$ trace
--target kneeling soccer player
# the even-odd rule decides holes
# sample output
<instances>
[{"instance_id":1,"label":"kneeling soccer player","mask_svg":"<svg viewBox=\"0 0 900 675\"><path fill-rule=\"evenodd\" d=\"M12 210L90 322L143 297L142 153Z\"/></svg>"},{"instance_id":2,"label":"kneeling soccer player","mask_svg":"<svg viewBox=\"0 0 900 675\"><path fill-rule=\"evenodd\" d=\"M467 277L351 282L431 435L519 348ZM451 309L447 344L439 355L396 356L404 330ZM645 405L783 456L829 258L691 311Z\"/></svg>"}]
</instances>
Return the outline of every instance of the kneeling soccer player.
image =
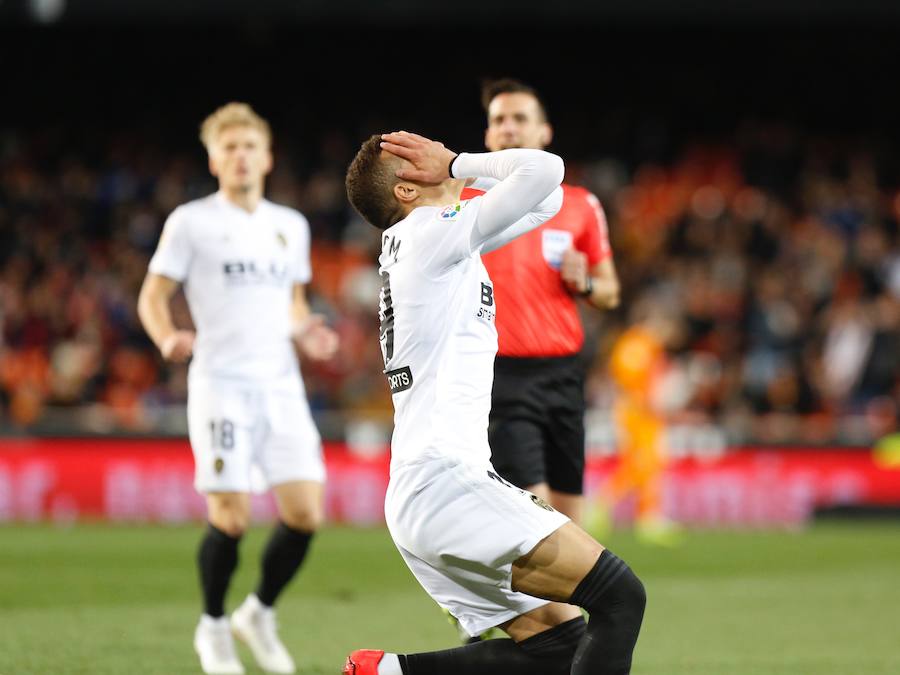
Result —
<instances>
[{"instance_id":1,"label":"kneeling soccer player","mask_svg":"<svg viewBox=\"0 0 900 675\"><path fill-rule=\"evenodd\" d=\"M499 478L491 464L487 433L494 359L497 348L493 286L479 256L550 219L560 208L564 165L558 157L539 150L514 149L491 153L457 155L438 143L414 134L400 132L369 138L350 165L346 181L350 201L366 220L382 230L381 345L395 409L390 483L384 507L390 532L404 560L426 591L472 635L498 625L513 639L486 641L444 651L399 655L370 649L351 652L344 669L345 675L539 675L564 674L627 675L646 605L644 587L627 565L545 502ZM460 193L469 178L479 178L486 194L461 204ZM590 613L586 624L578 607Z\"/></svg>"}]
</instances>

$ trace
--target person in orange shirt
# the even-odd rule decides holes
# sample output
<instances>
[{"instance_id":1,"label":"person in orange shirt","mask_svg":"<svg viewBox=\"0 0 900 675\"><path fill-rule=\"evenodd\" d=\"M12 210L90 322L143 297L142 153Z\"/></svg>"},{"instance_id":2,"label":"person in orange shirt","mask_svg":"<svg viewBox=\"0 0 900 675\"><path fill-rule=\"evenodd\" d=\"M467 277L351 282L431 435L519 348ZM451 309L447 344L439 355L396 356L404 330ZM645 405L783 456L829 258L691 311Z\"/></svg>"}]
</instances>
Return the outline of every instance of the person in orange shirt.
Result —
<instances>
[{"instance_id":1,"label":"person in orange shirt","mask_svg":"<svg viewBox=\"0 0 900 675\"><path fill-rule=\"evenodd\" d=\"M609 528L612 510L616 504L631 493L637 494L636 535L644 542L662 545L672 545L678 542L678 528L663 516L661 505L661 484L666 462L664 443L665 420L657 402L656 392L667 368L665 344L672 329L669 322L657 312L650 311L619 336L613 347L609 363L609 370L618 390L614 410L619 450L619 463L598 497L598 509L588 517L589 529L596 532Z\"/></svg>"}]
</instances>

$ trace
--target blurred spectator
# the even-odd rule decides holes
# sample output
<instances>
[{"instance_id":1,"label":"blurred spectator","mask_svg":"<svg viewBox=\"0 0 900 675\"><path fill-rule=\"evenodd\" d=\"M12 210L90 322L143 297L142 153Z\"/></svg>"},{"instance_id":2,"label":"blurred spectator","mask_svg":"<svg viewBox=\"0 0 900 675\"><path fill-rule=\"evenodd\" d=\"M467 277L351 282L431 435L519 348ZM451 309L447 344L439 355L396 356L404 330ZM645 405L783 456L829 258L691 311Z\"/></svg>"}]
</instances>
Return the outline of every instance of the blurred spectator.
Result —
<instances>
[{"instance_id":1,"label":"blurred spectator","mask_svg":"<svg viewBox=\"0 0 900 675\"><path fill-rule=\"evenodd\" d=\"M596 365L588 382L593 404L607 411L612 407L607 362L614 339L628 328L628 308L651 298L679 318L678 337L669 346L670 371L665 384L673 422L719 425L732 443L869 443L896 428L900 390L900 191L863 143L843 144L809 137L785 124L745 123L725 145L688 143L672 162L631 160L648 156L638 138L633 157L604 158L567 167L604 200L622 279L625 310L594 320L596 340L586 348ZM163 221L174 206L214 190L200 148L162 148L137 131L110 131L106 147L82 147L79 141L50 131L22 137L6 134L0 148L0 429L7 431L108 431L175 433L183 431L184 369L162 364L139 327L134 302ZM302 210L310 220L314 233L312 302L342 334L342 355L331 364L306 367L310 402L325 437L369 436L372 421L389 428L391 413L377 340L377 232L359 222L345 202L342 173L356 140L337 131L324 134L315 149L291 154L289 141L270 184L270 198ZM182 298L174 313L182 326L191 322Z\"/></svg>"}]
</instances>

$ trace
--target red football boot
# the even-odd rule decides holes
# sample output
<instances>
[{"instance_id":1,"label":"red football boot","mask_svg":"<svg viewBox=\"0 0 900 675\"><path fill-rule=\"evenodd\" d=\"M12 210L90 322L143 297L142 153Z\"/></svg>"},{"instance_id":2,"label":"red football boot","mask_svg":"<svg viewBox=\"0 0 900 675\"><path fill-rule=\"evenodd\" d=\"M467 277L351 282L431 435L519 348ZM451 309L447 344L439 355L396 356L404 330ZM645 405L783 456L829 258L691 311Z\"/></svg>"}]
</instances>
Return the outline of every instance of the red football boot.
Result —
<instances>
[{"instance_id":1,"label":"red football boot","mask_svg":"<svg viewBox=\"0 0 900 675\"><path fill-rule=\"evenodd\" d=\"M384 655L384 650L361 649L353 651L347 658L343 671L343 675L378 675L378 665Z\"/></svg>"}]
</instances>

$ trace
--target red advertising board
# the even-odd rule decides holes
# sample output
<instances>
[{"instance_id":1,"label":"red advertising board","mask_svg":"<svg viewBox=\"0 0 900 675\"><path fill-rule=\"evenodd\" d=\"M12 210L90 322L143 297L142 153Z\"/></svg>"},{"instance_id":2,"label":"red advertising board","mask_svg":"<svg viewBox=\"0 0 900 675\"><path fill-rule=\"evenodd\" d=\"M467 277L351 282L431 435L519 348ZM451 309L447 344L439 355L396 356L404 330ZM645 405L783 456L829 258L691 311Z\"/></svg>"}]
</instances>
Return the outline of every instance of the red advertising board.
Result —
<instances>
[{"instance_id":1,"label":"red advertising board","mask_svg":"<svg viewBox=\"0 0 900 675\"><path fill-rule=\"evenodd\" d=\"M185 440L59 439L1 439L0 444L0 521L99 519L115 521L183 522L204 518L204 500L193 490L193 459ZM664 507L669 516L686 524L715 527L792 526L807 522L817 509L841 506L900 506L900 467L879 465L869 452L856 450L800 450L740 449L710 460L681 459L672 463L665 476ZM365 459L349 452L343 445L326 446L327 477L326 508L331 522L371 524L383 522L383 500L388 481L388 455ZM588 495L596 493L616 464L614 458L589 461L586 483ZM274 515L272 500L263 495L254 500L254 515L260 520ZM628 517L627 504L618 516Z\"/></svg>"}]
</instances>

